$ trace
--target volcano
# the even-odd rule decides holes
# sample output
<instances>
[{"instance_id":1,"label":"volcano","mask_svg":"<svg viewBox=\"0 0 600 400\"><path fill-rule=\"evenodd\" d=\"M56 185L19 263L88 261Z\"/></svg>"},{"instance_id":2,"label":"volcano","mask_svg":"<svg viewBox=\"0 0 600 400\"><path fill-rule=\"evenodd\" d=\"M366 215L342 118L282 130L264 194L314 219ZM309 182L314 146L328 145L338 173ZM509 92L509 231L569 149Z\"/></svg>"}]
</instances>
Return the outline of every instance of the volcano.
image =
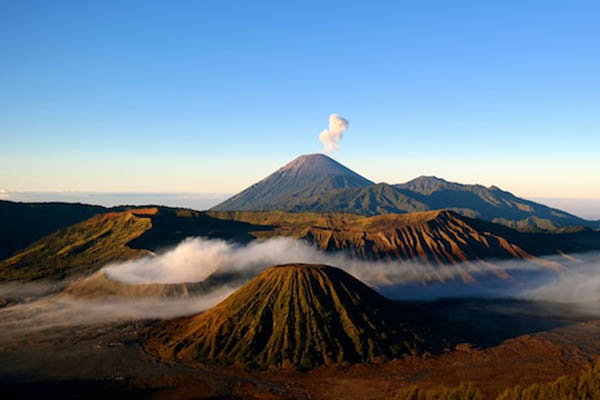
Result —
<instances>
[{"instance_id":1,"label":"volcano","mask_svg":"<svg viewBox=\"0 0 600 400\"><path fill-rule=\"evenodd\" d=\"M309 154L300 156L267 177L213 208L213 210L239 210L254 211L280 209L285 209L300 199L306 199L333 190L360 188L372 185L374 183L327 156L322 154Z\"/></svg>"},{"instance_id":2,"label":"volcano","mask_svg":"<svg viewBox=\"0 0 600 400\"><path fill-rule=\"evenodd\" d=\"M402 320L393 303L344 271L331 266L307 264L287 264L268 268L215 307L199 315L162 322L150 329L146 346L148 351L163 358L198 363L239 364L254 367L289 367L305 370L321 365L341 365L380 361L416 351L422 345L418 335Z\"/></svg>"},{"instance_id":3,"label":"volcano","mask_svg":"<svg viewBox=\"0 0 600 400\"><path fill-rule=\"evenodd\" d=\"M374 183L323 154L312 154L299 157L272 174L222 203L212 208L213 211L270 211L305 212L343 212L370 216L390 213L399 214L431 210L450 209L468 217L501 224L522 231L549 231L572 230L575 226L600 229L600 221L589 221L560 210L518 197L495 186L489 187L451 182L432 176L422 176L402 184Z\"/></svg>"}]
</instances>

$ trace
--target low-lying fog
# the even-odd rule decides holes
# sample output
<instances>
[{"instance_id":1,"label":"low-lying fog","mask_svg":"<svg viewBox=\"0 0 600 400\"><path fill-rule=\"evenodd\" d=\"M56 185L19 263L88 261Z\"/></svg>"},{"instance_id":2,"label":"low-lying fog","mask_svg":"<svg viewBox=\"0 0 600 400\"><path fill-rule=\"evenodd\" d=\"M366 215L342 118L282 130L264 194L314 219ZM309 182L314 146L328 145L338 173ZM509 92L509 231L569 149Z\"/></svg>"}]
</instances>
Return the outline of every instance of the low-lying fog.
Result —
<instances>
[{"instance_id":1,"label":"low-lying fog","mask_svg":"<svg viewBox=\"0 0 600 400\"><path fill-rule=\"evenodd\" d=\"M296 262L329 264L345 270L390 298L400 300L432 300L444 297L463 297L510 298L570 304L579 311L600 315L600 253L579 254L570 259L559 256L545 258L546 265L562 265L558 271L529 261L501 261L473 262L450 266L433 266L410 262L363 261L351 258L344 252L326 253L299 241L286 238L278 238L241 245L218 240L188 238L174 248L159 255L107 266L103 270L110 279L130 284L198 282L204 280L214 273L240 273L254 275L271 265ZM40 297L37 301L3 307L0 311L0 338L53 327L136 319L159 319L194 314L213 306L235 290L236 286L221 286L210 292L188 299L153 298L124 300L87 300L55 296L49 286L39 284L0 285L0 300L12 297ZM473 282L464 283L465 271L474 278Z\"/></svg>"},{"instance_id":2,"label":"low-lying fog","mask_svg":"<svg viewBox=\"0 0 600 400\"><path fill-rule=\"evenodd\" d=\"M228 287L219 289L198 297L182 299L149 298L130 300L117 300L113 299L99 300L88 300L68 298L45 298L29 303L15 305L0 309L0 340L7 338L54 328L59 328L77 325L109 323L110 322L149 319L164 319L193 314L209 308L226 298L234 290Z\"/></svg>"},{"instance_id":3,"label":"low-lying fog","mask_svg":"<svg viewBox=\"0 0 600 400\"><path fill-rule=\"evenodd\" d=\"M299 262L327 264L341 268L371 286L383 292L389 297L396 299L416 298L433 299L450 295L459 296L512 296L564 302L600 302L600 253L589 253L566 257L560 256L544 257L541 263L528 260L469 262L454 265L433 266L412 261L366 261L350 257L344 252L333 253L320 251L304 242L286 238L277 238L241 245L218 240L188 238L174 248L160 255L107 266L105 270L109 278L130 284L195 282L202 281L215 272L247 272L258 273L270 265ZM470 281L467 274L475 281Z\"/></svg>"}]
</instances>

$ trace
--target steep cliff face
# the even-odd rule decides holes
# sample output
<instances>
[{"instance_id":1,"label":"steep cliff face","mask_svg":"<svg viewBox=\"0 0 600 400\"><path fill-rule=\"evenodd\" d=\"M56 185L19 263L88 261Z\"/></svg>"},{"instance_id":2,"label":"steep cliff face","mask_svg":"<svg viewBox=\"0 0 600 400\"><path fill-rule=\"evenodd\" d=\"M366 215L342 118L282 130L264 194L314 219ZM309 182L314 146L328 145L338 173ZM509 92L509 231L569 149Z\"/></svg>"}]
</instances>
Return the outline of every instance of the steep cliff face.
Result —
<instances>
[{"instance_id":1,"label":"steep cliff face","mask_svg":"<svg viewBox=\"0 0 600 400\"><path fill-rule=\"evenodd\" d=\"M498 225L470 219L448 210L439 210L401 214L392 214L368 217L350 214L286 213L280 212L260 213L242 212L217 214L221 218L228 218L260 225L269 225L275 228L254 233L257 237L264 238L284 236L305 240L320 249L333 252L342 251L361 259L391 261L410 261L420 265L440 266L432 271L430 279L444 281L450 277L445 274L443 265L456 265L461 281L473 282L477 272L487 271L503 279L509 278L508 272L495 266L497 260L524 260L549 269L560 269L558 262L545 260L541 255L548 254L559 254L560 235L525 234Z\"/></svg>"},{"instance_id":2,"label":"steep cliff face","mask_svg":"<svg viewBox=\"0 0 600 400\"><path fill-rule=\"evenodd\" d=\"M364 225L335 228L331 227L310 227L296 232L297 237L307 240L325 250L347 249L352 253L367 259L413 260L431 264L454 264L471 260L490 258L500 258L533 259L533 256L508 239L488 231L480 231L469 225L463 218L451 211L432 211L403 216L388 215L369 218Z\"/></svg>"}]
</instances>

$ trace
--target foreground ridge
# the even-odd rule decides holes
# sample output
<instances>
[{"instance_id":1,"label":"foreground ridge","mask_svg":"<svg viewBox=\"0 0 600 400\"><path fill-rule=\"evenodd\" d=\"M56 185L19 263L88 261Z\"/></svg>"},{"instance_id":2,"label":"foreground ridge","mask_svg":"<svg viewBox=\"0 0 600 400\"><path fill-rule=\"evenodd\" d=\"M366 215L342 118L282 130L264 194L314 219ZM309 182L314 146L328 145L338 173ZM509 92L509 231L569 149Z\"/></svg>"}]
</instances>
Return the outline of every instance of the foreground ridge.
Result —
<instances>
[{"instance_id":1,"label":"foreground ridge","mask_svg":"<svg viewBox=\"0 0 600 400\"><path fill-rule=\"evenodd\" d=\"M391 302L361 282L340 269L324 265L286 264L269 268L234 293L221 303L204 313L161 323L149 332L147 350L164 358L195 362L228 364L237 363L255 367L292 367L305 370L320 365L338 365L362 362L377 362L415 351L420 345L420 339L407 325L400 322Z\"/></svg>"}]
</instances>

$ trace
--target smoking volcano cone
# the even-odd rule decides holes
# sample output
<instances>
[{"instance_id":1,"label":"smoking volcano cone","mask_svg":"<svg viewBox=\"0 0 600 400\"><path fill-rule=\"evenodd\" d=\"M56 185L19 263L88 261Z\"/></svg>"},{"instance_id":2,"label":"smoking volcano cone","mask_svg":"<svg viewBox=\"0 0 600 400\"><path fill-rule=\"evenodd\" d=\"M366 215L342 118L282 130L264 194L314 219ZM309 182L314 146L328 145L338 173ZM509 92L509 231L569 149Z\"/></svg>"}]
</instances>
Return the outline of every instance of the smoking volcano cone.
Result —
<instances>
[{"instance_id":1,"label":"smoking volcano cone","mask_svg":"<svg viewBox=\"0 0 600 400\"><path fill-rule=\"evenodd\" d=\"M323 265L287 264L269 268L239 289L217 306L199 315L159 323L148 335L146 346L150 352L163 358L203 363L231 364L236 363L263 368L272 366L293 367L306 370L319 365L325 365L373 362L396 357L415 350L420 341L415 333L405 325L391 302L358 280L338 268Z\"/></svg>"}]
</instances>

